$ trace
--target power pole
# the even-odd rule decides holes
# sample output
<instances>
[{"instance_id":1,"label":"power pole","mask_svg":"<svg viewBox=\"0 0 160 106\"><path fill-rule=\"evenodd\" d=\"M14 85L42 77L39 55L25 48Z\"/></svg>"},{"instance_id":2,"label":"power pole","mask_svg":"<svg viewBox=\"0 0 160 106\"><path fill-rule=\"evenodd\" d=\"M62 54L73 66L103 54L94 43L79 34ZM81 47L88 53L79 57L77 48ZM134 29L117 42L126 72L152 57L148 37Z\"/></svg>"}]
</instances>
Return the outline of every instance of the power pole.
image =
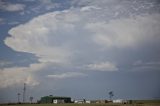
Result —
<instances>
[{"instance_id":1,"label":"power pole","mask_svg":"<svg viewBox=\"0 0 160 106\"><path fill-rule=\"evenodd\" d=\"M25 99L26 87L26 83L24 83L23 94L23 103L25 103Z\"/></svg>"},{"instance_id":2,"label":"power pole","mask_svg":"<svg viewBox=\"0 0 160 106\"><path fill-rule=\"evenodd\" d=\"M30 99L30 103L32 104L33 99L32 95L29 99Z\"/></svg>"},{"instance_id":3,"label":"power pole","mask_svg":"<svg viewBox=\"0 0 160 106\"><path fill-rule=\"evenodd\" d=\"M20 93L16 94L18 95L18 103L20 103Z\"/></svg>"}]
</instances>

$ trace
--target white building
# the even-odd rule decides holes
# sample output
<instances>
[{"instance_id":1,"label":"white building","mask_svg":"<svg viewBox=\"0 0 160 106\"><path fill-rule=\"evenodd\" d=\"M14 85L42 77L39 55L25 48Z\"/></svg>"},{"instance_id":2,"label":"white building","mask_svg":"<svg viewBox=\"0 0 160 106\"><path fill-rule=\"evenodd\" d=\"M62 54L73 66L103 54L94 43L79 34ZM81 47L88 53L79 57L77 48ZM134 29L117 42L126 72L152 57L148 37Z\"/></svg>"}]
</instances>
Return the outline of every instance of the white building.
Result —
<instances>
[{"instance_id":1,"label":"white building","mask_svg":"<svg viewBox=\"0 0 160 106\"><path fill-rule=\"evenodd\" d=\"M54 104L65 103L64 100L60 100L57 99L53 100L53 102Z\"/></svg>"},{"instance_id":2,"label":"white building","mask_svg":"<svg viewBox=\"0 0 160 106\"><path fill-rule=\"evenodd\" d=\"M86 103L90 104L91 102L92 101L86 100Z\"/></svg>"},{"instance_id":3,"label":"white building","mask_svg":"<svg viewBox=\"0 0 160 106\"><path fill-rule=\"evenodd\" d=\"M127 100L119 99L115 100L113 100L113 103L125 103L123 104L127 103Z\"/></svg>"},{"instance_id":4,"label":"white building","mask_svg":"<svg viewBox=\"0 0 160 106\"><path fill-rule=\"evenodd\" d=\"M74 103L76 103L80 104L85 103L85 100L75 100Z\"/></svg>"}]
</instances>

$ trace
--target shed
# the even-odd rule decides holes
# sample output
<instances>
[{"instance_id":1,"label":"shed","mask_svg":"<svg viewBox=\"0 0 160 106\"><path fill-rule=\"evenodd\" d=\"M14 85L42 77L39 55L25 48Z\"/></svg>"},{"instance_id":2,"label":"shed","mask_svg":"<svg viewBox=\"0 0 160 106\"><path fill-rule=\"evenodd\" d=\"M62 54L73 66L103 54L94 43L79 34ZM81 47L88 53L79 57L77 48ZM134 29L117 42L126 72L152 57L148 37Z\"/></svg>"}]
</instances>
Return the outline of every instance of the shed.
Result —
<instances>
[{"instance_id":1,"label":"shed","mask_svg":"<svg viewBox=\"0 0 160 106\"><path fill-rule=\"evenodd\" d=\"M52 103L56 104L61 103L71 103L71 97L65 97L55 96L49 95L51 96L47 96L41 97L40 103Z\"/></svg>"}]
</instances>

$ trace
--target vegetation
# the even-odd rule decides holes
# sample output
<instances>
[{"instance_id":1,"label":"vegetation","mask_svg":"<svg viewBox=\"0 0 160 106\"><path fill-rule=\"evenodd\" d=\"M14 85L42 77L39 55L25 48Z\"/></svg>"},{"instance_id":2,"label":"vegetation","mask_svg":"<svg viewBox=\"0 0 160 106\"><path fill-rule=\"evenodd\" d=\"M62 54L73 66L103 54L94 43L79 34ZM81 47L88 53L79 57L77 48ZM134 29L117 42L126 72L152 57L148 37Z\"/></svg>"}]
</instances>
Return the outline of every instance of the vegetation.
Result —
<instances>
[{"instance_id":1,"label":"vegetation","mask_svg":"<svg viewBox=\"0 0 160 106\"><path fill-rule=\"evenodd\" d=\"M133 99L132 104L122 104L108 103L97 103L85 104L87 103L81 104L70 103L62 104L28 104L30 103L26 104L14 104L16 103L10 104L12 103L8 104L0 104L0 106L160 106L160 100L134 100Z\"/></svg>"},{"instance_id":2,"label":"vegetation","mask_svg":"<svg viewBox=\"0 0 160 106\"><path fill-rule=\"evenodd\" d=\"M117 104L111 103L107 103L105 104L9 104L11 105L1 104L0 106L160 106L160 103L142 103L138 104L140 103L128 104Z\"/></svg>"}]
</instances>

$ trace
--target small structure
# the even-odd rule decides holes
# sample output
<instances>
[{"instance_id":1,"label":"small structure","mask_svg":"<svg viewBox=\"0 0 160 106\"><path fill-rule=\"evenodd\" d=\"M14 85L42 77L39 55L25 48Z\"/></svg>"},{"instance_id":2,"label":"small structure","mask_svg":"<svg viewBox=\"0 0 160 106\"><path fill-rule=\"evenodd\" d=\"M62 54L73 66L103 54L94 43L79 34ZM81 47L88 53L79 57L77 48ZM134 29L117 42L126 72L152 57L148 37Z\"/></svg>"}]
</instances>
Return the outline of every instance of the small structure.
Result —
<instances>
[{"instance_id":1,"label":"small structure","mask_svg":"<svg viewBox=\"0 0 160 106\"><path fill-rule=\"evenodd\" d=\"M92 100L89 102L94 103L102 103L102 104L110 102L107 100Z\"/></svg>"},{"instance_id":2,"label":"small structure","mask_svg":"<svg viewBox=\"0 0 160 106\"><path fill-rule=\"evenodd\" d=\"M109 102L106 100L97 100L96 103L104 103L102 104Z\"/></svg>"},{"instance_id":3,"label":"small structure","mask_svg":"<svg viewBox=\"0 0 160 106\"><path fill-rule=\"evenodd\" d=\"M63 97L55 96L49 95L51 96L45 96L40 98L42 99L38 102L43 103L52 103L56 104L63 103L71 103L71 98L69 97Z\"/></svg>"},{"instance_id":4,"label":"small structure","mask_svg":"<svg viewBox=\"0 0 160 106\"><path fill-rule=\"evenodd\" d=\"M91 102L92 101L86 100L86 103L90 104Z\"/></svg>"},{"instance_id":5,"label":"small structure","mask_svg":"<svg viewBox=\"0 0 160 106\"><path fill-rule=\"evenodd\" d=\"M127 100L119 99L115 100L113 100L113 103L117 103L126 104L129 102Z\"/></svg>"},{"instance_id":6,"label":"small structure","mask_svg":"<svg viewBox=\"0 0 160 106\"><path fill-rule=\"evenodd\" d=\"M66 102L62 99L63 100L57 99L56 99L52 101L54 102L52 103L57 104L64 103Z\"/></svg>"},{"instance_id":7,"label":"small structure","mask_svg":"<svg viewBox=\"0 0 160 106\"><path fill-rule=\"evenodd\" d=\"M85 99L81 99L83 100L75 100L74 103L76 103L81 104L86 102Z\"/></svg>"}]
</instances>

